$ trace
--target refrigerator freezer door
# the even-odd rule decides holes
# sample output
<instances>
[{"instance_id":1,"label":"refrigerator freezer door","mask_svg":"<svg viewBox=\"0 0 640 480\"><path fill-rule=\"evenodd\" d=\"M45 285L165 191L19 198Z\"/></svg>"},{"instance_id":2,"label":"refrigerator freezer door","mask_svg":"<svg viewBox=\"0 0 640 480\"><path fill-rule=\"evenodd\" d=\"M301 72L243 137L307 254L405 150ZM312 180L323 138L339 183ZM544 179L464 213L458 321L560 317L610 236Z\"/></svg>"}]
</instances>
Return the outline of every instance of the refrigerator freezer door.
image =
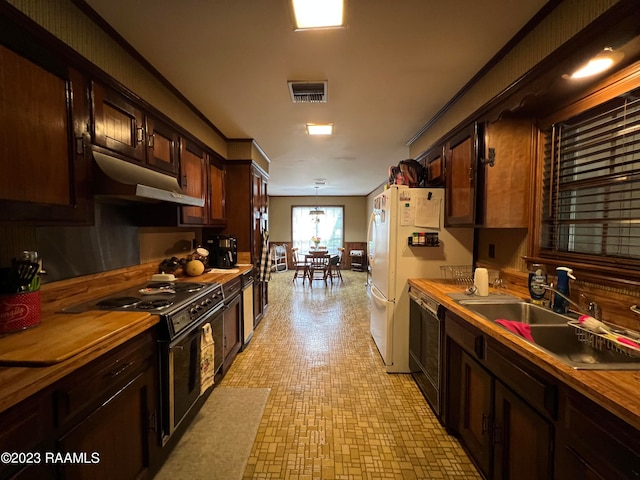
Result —
<instances>
[{"instance_id":1,"label":"refrigerator freezer door","mask_svg":"<svg viewBox=\"0 0 640 480\"><path fill-rule=\"evenodd\" d=\"M370 243L369 262L372 283L377 287L384 297L393 300L394 293L392 280L394 279L395 268L393 250L395 247L395 239L393 235L393 203L390 195L391 191L386 191L374 198L374 211L372 217L370 228Z\"/></svg>"},{"instance_id":2,"label":"refrigerator freezer door","mask_svg":"<svg viewBox=\"0 0 640 480\"><path fill-rule=\"evenodd\" d=\"M376 345L382 357L384 364L388 366L392 364L393 360L392 350L393 344L392 332L393 328L393 312L395 305L393 302L388 301L376 286L371 286L372 301L370 313L370 331Z\"/></svg>"}]
</instances>

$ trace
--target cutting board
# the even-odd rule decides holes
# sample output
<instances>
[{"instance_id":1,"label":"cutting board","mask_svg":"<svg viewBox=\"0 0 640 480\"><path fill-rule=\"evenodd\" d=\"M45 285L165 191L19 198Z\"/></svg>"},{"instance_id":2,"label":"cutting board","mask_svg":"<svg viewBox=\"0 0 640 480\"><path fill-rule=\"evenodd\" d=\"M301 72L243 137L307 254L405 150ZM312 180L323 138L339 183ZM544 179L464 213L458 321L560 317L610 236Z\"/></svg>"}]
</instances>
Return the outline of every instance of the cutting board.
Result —
<instances>
[{"instance_id":1,"label":"cutting board","mask_svg":"<svg viewBox=\"0 0 640 480\"><path fill-rule=\"evenodd\" d=\"M122 333L126 330L141 323L146 323L150 326L158 322L158 317L144 312L112 312L89 311L77 314L55 314L48 316L38 325L24 331L8 334L0 338L0 366L45 366L55 364L66 360L83 351Z\"/></svg>"}]
</instances>

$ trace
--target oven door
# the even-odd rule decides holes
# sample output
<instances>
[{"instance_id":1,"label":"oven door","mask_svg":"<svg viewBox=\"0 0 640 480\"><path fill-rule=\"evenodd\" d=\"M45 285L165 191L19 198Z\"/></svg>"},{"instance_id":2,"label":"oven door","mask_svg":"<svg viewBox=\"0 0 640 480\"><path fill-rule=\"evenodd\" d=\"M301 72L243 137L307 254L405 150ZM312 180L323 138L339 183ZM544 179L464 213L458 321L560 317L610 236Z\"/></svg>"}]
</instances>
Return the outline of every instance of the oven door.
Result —
<instances>
[{"instance_id":1,"label":"oven door","mask_svg":"<svg viewBox=\"0 0 640 480\"><path fill-rule=\"evenodd\" d=\"M215 321L223 316L223 305L209 313L169 343L164 352L166 356L166 367L162 384L163 408L163 416L164 444L180 424L200 397L201 343L202 327L207 323L219 323ZM216 351L223 347L217 343L213 346Z\"/></svg>"}]
</instances>

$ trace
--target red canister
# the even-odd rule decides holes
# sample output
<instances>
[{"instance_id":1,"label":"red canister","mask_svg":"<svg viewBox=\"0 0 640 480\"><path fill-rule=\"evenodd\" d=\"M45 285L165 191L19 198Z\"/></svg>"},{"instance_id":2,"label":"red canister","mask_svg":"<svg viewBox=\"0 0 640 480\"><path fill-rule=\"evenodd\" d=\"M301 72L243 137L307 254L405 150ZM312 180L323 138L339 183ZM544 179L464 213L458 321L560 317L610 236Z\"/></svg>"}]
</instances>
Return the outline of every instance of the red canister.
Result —
<instances>
[{"instance_id":1,"label":"red canister","mask_svg":"<svg viewBox=\"0 0 640 480\"><path fill-rule=\"evenodd\" d=\"M11 294L0 295L0 334L8 333L22 330L39 324L41 320L41 301L40 290L33 292L26 292Z\"/></svg>"}]
</instances>

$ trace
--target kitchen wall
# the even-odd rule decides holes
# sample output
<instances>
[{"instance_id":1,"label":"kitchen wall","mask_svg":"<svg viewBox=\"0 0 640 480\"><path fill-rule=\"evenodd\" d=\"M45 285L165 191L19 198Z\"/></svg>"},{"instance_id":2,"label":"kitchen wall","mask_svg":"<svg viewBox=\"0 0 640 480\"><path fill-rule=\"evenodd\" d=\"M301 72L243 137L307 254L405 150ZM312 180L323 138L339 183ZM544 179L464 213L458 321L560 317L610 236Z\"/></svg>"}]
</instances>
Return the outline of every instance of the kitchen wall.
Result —
<instances>
[{"instance_id":1,"label":"kitchen wall","mask_svg":"<svg viewBox=\"0 0 640 480\"><path fill-rule=\"evenodd\" d=\"M314 196L304 197L297 196L291 197L269 196L269 233L271 242L291 242L291 206L309 205L344 206L345 210L345 242L366 242L369 215L367 209L367 197L352 196L344 197L319 197L318 201Z\"/></svg>"}]
</instances>

